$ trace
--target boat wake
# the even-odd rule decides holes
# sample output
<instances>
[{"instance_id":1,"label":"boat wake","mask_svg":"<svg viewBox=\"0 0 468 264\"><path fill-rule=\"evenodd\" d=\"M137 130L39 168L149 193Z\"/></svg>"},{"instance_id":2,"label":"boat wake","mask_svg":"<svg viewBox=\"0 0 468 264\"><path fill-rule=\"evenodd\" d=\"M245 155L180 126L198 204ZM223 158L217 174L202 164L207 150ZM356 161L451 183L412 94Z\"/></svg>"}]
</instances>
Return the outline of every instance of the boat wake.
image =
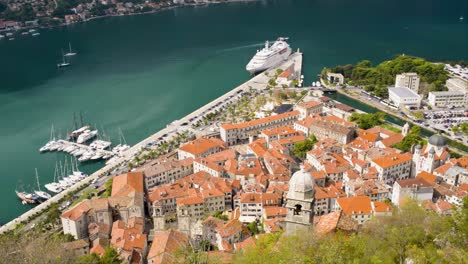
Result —
<instances>
[{"instance_id":1,"label":"boat wake","mask_svg":"<svg viewBox=\"0 0 468 264\"><path fill-rule=\"evenodd\" d=\"M222 53L227 52L238 50L249 48L262 46L265 44L263 43L255 43L257 44L253 44L247 45L239 46L231 48L224 49L218 52L218 53Z\"/></svg>"}]
</instances>

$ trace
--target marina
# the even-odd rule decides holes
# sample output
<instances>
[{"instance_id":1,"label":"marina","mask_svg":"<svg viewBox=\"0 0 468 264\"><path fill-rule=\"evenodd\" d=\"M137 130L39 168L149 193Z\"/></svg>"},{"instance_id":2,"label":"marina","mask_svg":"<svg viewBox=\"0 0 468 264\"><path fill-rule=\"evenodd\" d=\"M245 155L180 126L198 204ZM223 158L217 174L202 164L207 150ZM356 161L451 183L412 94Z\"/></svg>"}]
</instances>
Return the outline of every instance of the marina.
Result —
<instances>
[{"instance_id":1,"label":"marina","mask_svg":"<svg viewBox=\"0 0 468 264\"><path fill-rule=\"evenodd\" d=\"M1 186L2 200L0 222L6 223L28 210L30 206L21 206L13 192L18 181L33 184L34 168L38 168L41 184L52 182L55 161L69 155L63 151L40 156L36 150L45 143L51 123L63 128L70 127L70 114L82 110L91 114L92 119L114 132L112 136L116 138L117 128L122 127L129 143L133 145L171 122L184 116L230 90L249 76L244 67L257 49L261 49L264 41L280 34L291 37L292 43L305 52L304 71L307 84L323 67L356 62L365 58L375 63L391 58L394 54L403 53L435 59L466 59L467 39L461 38L448 49L445 39L463 35L467 25L454 26L452 21L462 15L453 11L453 5L440 5L439 13L444 13L444 18L437 21L424 14L416 18L410 10L418 10L415 3L404 3L411 8L398 11L398 15L408 20L396 23L385 23L394 19L395 13L383 12L377 7L370 16L367 8L341 7L331 12L318 13L303 22L280 19L264 23L272 13L293 13L300 17L308 17L311 10L325 9L329 2L297 1L300 7L293 7L285 1L222 5L211 8L187 8L150 15L109 18L39 31L41 35L37 37L15 35L16 41L0 41L0 56L3 61L0 106L3 113L1 135ZM234 19L232 8L238 9L255 21L241 25L225 24L221 27L212 27L206 31L198 30L211 20L200 16ZM65 70L57 70L56 63L60 59L60 48L67 52L70 41L73 51L78 51L79 60L72 59L72 66ZM106 161L80 163L80 169L89 174L99 169ZM153 34L141 34L141 29L148 25L162 25L166 20L178 31L155 27ZM423 34L432 45L415 45L414 39ZM342 27L343 23L362 29L359 34L351 34ZM328 19L335 20L336 24L326 30L320 22ZM356 43L344 47L341 40L352 38ZM362 23L376 20L380 27L376 33L374 23ZM349 13L359 14L356 20L349 20ZM315 34L304 34L304 27ZM126 29L118 35L115 28ZM383 5L372 1L372 7ZM410 30L403 29L410 24ZM226 37L226 32L234 33Z\"/></svg>"}]
</instances>

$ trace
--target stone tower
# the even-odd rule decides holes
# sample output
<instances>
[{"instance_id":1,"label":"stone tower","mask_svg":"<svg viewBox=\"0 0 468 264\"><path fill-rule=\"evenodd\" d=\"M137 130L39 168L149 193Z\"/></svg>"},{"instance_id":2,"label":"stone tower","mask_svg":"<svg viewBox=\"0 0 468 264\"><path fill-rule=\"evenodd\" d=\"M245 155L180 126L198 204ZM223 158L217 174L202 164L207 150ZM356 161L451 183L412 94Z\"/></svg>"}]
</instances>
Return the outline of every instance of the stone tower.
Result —
<instances>
[{"instance_id":1,"label":"stone tower","mask_svg":"<svg viewBox=\"0 0 468 264\"><path fill-rule=\"evenodd\" d=\"M300 170L294 173L289 183L289 190L286 199L287 217L286 215L285 223L286 235L292 235L299 234L302 232L307 232L311 228L313 221L313 204L315 191L314 190L314 181L310 173L306 172L302 165Z\"/></svg>"},{"instance_id":2,"label":"stone tower","mask_svg":"<svg viewBox=\"0 0 468 264\"><path fill-rule=\"evenodd\" d=\"M157 203L153 208L153 215L154 231L156 232L160 232L166 230L166 220L164 215L164 211L161 204Z\"/></svg>"}]
</instances>

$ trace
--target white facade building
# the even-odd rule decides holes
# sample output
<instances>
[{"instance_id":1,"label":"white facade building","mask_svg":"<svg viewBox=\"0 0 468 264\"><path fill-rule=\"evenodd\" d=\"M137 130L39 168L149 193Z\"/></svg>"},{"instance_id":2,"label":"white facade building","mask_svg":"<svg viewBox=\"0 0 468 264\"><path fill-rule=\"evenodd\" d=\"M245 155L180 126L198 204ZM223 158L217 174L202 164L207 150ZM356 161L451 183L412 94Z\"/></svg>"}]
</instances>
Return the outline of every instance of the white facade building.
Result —
<instances>
[{"instance_id":1,"label":"white facade building","mask_svg":"<svg viewBox=\"0 0 468 264\"><path fill-rule=\"evenodd\" d=\"M421 103L421 97L415 92L407 88L401 87L390 87L388 88L389 100L391 101L398 107L409 107L413 106L419 108Z\"/></svg>"},{"instance_id":2,"label":"white facade building","mask_svg":"<svg viewBox=\"0 0 468 264\"><path fill-rule=\"evenodd\" d=\"M428 98L428 102L431 106L439 108L445 108L445 107L449 108L456 107L454 108L462 107L466 107L468 104L468 93L464 92L454 91L437 91L435 92L429 92Z\"/></svg>"},{"instance_id":3,"label":"white facade building","mask_svg":"<svg viewBox=\"0 0 468 264\"><path fill-rule=\"evenodd\" d=\"M419 93L419 89L420 79L417 74L418 73L404 73L396 75L395 86L396 87L402 87L407 88L415 92L415 93Z\"/></svg>"},{"instance_id":4,"label":"white facade building","mask_svg":"<svg viewBox=\"0 0 468 264\"><path fill-rule=\"evenodd\" d=\"M401 200L409 198L418 200L420 202L427 200L431 200L433 197L433 187L429 183L422 179L418 178L413 178L409 179L401 180L395 182L393 186L392 199L392 204L399 205Z\"/></svg>"}]
</instances>

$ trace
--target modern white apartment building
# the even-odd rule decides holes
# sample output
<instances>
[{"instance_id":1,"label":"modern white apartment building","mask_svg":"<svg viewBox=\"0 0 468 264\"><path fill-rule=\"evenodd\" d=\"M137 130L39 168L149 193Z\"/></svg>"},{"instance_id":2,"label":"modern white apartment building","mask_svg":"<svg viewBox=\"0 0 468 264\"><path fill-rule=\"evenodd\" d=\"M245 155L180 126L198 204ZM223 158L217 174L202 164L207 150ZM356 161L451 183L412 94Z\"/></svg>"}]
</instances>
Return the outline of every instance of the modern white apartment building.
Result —
<instances>
[{"instance_id":1,"label":"modern white apartment building","mask_svg":"<svg viewBox=\"0 0 468 264\"><path fill-rule=\"evenodd\" d=\"M451 108L466 107L468 104L468 93L466 92L454 91L438 91L434 92L429 92L428 99L429 104L433 107L442 108Z\"/></svg>"},{"instance_id":2,"label":"modern white apartment building","mask_svg":"<svg viewBox=\"0 0 468 264\"><path fill-rule=\"evenodd\" d=\"M421 103L421 98L417 93L410 89L403 87L390 87L388 88L389 100L391 101L398 107L411 107L409 106L419 107Z\"/></svg>"},{"instance_id":3,"label":"modern white apartment building","mask_svg":"<svg viewBox=\"0 0 468 264\"><path fill-rule=\"evenodd\" d=\"M417 74L418 73L404 73L396 75L395 86L396 87L402 87L407 88L415 92L415 93L419 93L419 89L420 79Z\"/></svg>"}]
</instances>

